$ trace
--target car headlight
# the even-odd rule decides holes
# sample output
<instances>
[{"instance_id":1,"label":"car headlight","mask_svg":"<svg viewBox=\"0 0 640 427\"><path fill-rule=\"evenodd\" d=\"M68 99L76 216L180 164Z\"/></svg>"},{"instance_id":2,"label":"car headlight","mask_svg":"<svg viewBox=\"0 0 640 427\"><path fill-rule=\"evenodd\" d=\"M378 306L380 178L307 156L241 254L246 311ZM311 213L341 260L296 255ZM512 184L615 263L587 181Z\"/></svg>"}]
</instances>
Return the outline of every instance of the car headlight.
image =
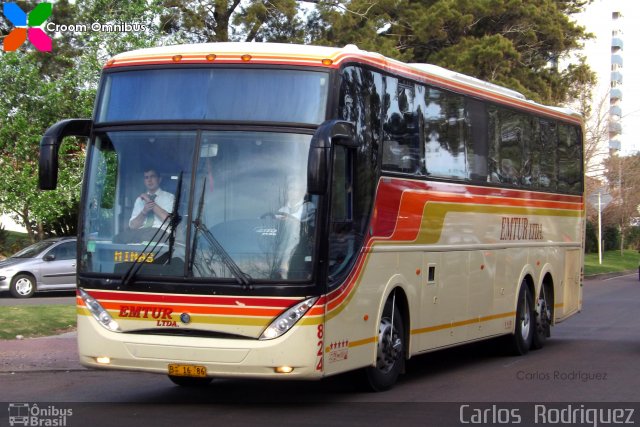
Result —
<instances>
[{"instance_id":1,"label":"car headlight","mask_svg":"<svg viewBox=\"0 0 640 427\"><path fill-rule=\"evenodd\" d=\"M303 301L288 309L275 319L265 330L259 338L261 340L268 340L276 338L282 335L292 328L317 301L319 297L313 297Z\"/></svg>"},{"instance_id":2,"label":"car headlight","mask_svg":"<svg viewBox=\"0 0 640 427\"><path fill-rule=\"evenodd\" d=\"M121 332L119 325L106 310L101 305L95 298L91 297L88 293L81 289L78 289L79 293L85 304L93 316L99 323L103 327L110 331L117 332Z\"/></svg>"}]
</instances>

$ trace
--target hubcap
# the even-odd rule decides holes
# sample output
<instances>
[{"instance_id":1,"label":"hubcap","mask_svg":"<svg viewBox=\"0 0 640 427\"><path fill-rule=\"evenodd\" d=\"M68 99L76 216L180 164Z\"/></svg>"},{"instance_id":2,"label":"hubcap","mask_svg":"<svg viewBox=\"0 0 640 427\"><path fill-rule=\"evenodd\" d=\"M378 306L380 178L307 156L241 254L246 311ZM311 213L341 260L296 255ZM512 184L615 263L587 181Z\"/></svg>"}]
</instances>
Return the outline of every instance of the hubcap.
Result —
<instances>
[{"instance_id":1,"label":"hubcap","mask_svg":"<svg viewBox=\"0 0 640 427\"><path fill-rule=\"evenodd\" d=\"M32 290L32 284L30 280L26 278L20 278L16 283L16 291L21 295L28 295Z\"/></svg>"},{"instance_id":2,"label":"hubcap","mask_svg":"<svg viewBox=\"0 0 640 427\"><path fill-rule=\"evenodd\" d=\"M528 300L524 294L523 303L523 311L521 319L521 332L522 338L526 340L529 336L530 322L530 310L528 306Z\"/></svg>"},{"instance_id":3,"label":"hubcap","mask_svg":"<svg viewBox=\"0 0 640 427\"><path fill-rule=\"evenodd\" d=\"M402 341L388 318L383 318L381 321L378 340L377 355L377 368L382 372L386 373L392 370L395 364L401 356L402 352Z\"/></svg>"}]
</instances>

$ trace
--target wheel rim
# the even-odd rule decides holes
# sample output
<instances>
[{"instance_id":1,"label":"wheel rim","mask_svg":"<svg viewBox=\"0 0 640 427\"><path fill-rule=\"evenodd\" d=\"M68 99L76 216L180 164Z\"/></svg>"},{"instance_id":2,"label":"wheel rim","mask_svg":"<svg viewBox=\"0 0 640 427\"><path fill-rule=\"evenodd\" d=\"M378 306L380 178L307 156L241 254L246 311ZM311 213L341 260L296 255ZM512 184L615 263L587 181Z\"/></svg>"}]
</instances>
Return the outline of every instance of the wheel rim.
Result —
<instances>
[{"instance_id":1,"label":"wheel rim","mask_svg":"<svg viewBox=\"0 0 640 427\"><path fill-rule=\"evenodd\" d=\"M520 331L521 329L521 335L524 340L527 340L529 336L530 324L530 313L529 304L526 292L523 296L523 301L522 306L523 312L521 316L521 325Z\"/></svg>"},{"instance_id":2,"label":"wheel rim","mask_svg":"<svg viewBox=\"0 0 640 427\"><path fill-rule=\"evenodd\" d=\"M541 290L540 296L538 300L538 307L537 307L539 315L539 323L540 327L545 328L550 324L550 320L552 315L550 306L547 302L545 287L543 286Z\"/></svg>"},{"instance_id":3,"label":"wheel rim","mask_svg":"<svg viewBox=\"0 0 640 427\"><path fill-rule=\"evenodd\" d=\"M391 320L387 318L383 318L380 325L377 350L377 367L381 372L386 373L390 372L398 361L402 353L402 340L399 335L397 329L393 327Z\"/></svg>"},{"instance_id":4,"label":"wheel rim","mask_svg":"<svg viewBox=\"0 0 640 427\"><path fill-rule=\"evenodd\" d=\"M31 293L33 288L32 282L27 278L20 278L20 279L16 281L15 288L18 294L23 295L21 296L27 295Z\"/></svg>"}]
</instances>

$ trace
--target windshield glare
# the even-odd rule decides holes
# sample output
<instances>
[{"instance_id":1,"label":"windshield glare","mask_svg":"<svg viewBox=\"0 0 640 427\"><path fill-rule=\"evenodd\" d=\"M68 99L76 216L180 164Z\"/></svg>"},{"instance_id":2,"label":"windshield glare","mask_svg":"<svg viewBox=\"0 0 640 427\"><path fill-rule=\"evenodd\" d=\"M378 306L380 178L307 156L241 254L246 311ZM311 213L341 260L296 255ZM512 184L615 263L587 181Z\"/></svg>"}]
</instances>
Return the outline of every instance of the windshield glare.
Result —
<instances>
[{"instance_id":1,"label":"windshield glare","mask_svg":"<svg viewBox=\"0 0 640 427\"><path fill-rule=\"evenodd\" d=\"M23 249L11 256L11 258L33 258L52 245L55 242L47 241L41 241L27 247Z\"/></svg>"},{"instance_id":2,"label":"windshield glare","mask_svg":"<svg viewBox=\"0 0 640 427\"><path fill-rule=\"evenodd\" d=\"M97 134L91 148L84 221L83 248L80 272L111 273L122 275L189 277L242 283L258 280L277 281L305 281L311 279L317 201L306 192L307 160L311 136L275 132L169 131L128 131Z\"/></svg>"}]
</instances>

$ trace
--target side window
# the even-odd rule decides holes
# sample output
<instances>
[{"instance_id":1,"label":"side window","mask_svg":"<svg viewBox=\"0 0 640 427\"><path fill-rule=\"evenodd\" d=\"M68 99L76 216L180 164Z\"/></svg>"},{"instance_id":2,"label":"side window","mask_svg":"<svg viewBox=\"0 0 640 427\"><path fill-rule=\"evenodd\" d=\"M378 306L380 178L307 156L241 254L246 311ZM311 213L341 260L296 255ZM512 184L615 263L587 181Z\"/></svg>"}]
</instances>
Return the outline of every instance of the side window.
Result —
<instances>
[{"instance_id":1,"label":"side window","mask_svg":"<svg viewBox=\"0 0 640 427\"><path fill-rule=\"evenodd\" d=\"M362 240L362 237L354 220L353 156L352 151L340 145L334 146L333 174L331 188L331 211L329 241L329 273L330 279L335 279L348 271L348 267L353 259Z\"/></svg>"},{"instance_id":2,"label":"side window","mask_svg":"<svg viewBox=\"0 0 640 427\"><path fill-rule=\"evenodd\" d=\"M382 159L382 170L422 175L423 170L420 139L421 125L421 118L416 109L416 88L412 82L399 80L391 77L386 77L386 113L384 119L384 137Z\"/></svg>"},{"instance_id":3,"label":"side window","mask_svg":"<svg viewBox=\"0 0 640 427\"><path fill-rule=\"evenodd\" d=\"M555 191L557 187L556 159L558 138L557 137L557 126L556 122L544 119L539 119L539 138L532 153L533 161L532 169L533 181L533 187L542 190Z\"/></svg>"},{"instance_id":4,"label":"side window","mask_svg":"<svg viewBox=\"0 0 640 427\"><path fill-rule=\"evenodd\" d=\"M530 187L532 179L532 166L529 157L532 137L534 133L532 120L530 116L506 109L494 107L489 107L489 140L490 148L488 164L490 173L488 181L522 187Z\"/></svg>"},{"instance_id":5,"label":"side window","mask_svg":"<svg viewBox=\"0 0 640 427\"><path fill-rule=\"evenodd\" d=\"M59 245L52 249L48 254L54 255L56 261L65 260L76 259L76 242L67 242Z\"/></svg>"},{"instance_id":6,"label":"side window","mask_svg":"<svg viewBox=\"0 0 640 427\"><path fill-rule=\"evenodd\" d=\"M582 190L582 152L580 138L580 132L578 128L574 126L564 125L559 125L558 134L558 180L558 191L576 194L579 194Z\"/></svg>"},{"instance_id":7,"label":"side window","mask_svg":"<svg viewBox=\"0 0 640 427\"><path fill-rule=\"evenodd\" d=\"M467 179L467 147L470 131L470 123L465 110L464 97L432 88L427 88L424 94L426 107L423 112L424 120L424 146L426 171L428 175L433 176L460 179Z\"/></svg>"}]
</instances>

